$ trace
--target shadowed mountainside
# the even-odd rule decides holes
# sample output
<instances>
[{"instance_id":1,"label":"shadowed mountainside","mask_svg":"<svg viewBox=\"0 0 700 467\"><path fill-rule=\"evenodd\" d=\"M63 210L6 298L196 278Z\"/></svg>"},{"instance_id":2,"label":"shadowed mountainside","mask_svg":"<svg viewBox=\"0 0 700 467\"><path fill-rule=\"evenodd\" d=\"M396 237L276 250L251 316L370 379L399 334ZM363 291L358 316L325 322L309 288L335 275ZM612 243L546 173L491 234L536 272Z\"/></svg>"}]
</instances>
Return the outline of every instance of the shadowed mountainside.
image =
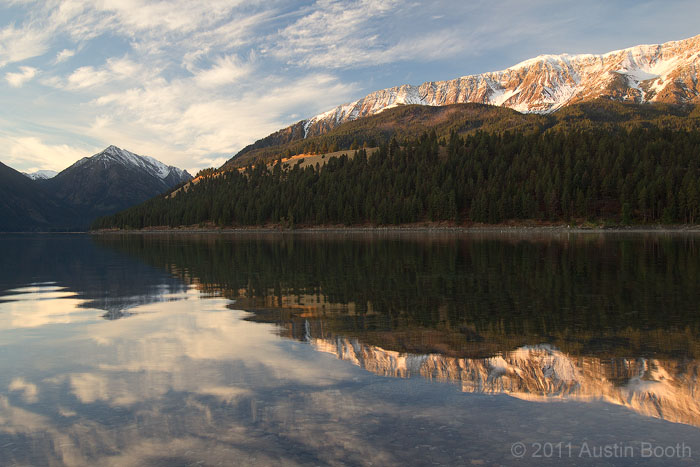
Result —
<instances>
[{"instance_id":1,"label":"shadowed mountainside","mask_svg":"<svg viewBox=\"0 0 700 467\"><path fill-rule=\"evenodd\" d=\"M30 178L0 162L0 231L23 231L48 230L55 226L70 224L75 217L75 212L69 207L55 199L49 191Z\"/></svg>"}]
</instances>

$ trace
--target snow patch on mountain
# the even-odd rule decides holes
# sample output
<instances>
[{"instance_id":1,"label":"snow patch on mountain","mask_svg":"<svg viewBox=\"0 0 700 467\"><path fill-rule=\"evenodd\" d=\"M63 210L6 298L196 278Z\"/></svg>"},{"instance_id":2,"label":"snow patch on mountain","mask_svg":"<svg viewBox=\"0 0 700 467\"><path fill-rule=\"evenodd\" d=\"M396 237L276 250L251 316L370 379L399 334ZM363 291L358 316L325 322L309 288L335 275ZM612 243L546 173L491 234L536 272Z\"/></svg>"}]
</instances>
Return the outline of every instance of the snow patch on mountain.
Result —
<instances>
[{"instance_id":1,"label":"snow patch on mountain","mask_svg":"<svg viewBox=\"0 0 700 467\"><path fill-rule=\"evenodd\" d=\"M23 172L23 176L24 175L33 180L46 180L52 178L57 175L58 172L50 170L39 170L31 173L27 173Z\"/></svg>"}]
</instances>

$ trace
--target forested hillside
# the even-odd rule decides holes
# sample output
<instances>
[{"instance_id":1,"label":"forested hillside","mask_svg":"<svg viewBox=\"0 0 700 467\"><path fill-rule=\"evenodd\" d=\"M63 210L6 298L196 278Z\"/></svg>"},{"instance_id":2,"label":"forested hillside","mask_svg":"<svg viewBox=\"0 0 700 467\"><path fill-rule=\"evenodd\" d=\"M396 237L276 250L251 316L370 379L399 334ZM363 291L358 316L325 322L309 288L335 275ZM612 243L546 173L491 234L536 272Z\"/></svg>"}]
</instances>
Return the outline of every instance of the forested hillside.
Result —
<instances>
[{"instance_id":1,"label":"forested hillside","mask_svg":"<svg viewBox=\"0 0 700 467\"><path fill-rule=\"evenodd\" d=\"M426 132L418 138L400 143L394 139L369 157L361 149L352 157L332 158L323 167L289 168L261 164L204 178L186 192L173 197L159 197L115 215L98 220L92 228L133 228L190 225L212 222L220 226L243 226L273 224L300 226L336 224L353 225L385 225L432 221L500 223L511 220L566 221L602 220L618 223L696 223L700 209L700 132L642 127L629 130L618 128L519 132L479 132L463 137L454 132L441 142L435 131Z\"/></svg>"},{"instance_id":2,"label":"forested hillside","mask_svg":"<svg viewBox=\"0 0 700 467\"><path fill-rule=\"evenodd\" d=\"M479 131L494 132L517 132L527 134L548 130L573 131L583 129L613 130L618 129L655 128L678 130L700 131L700 105L645 104L625 103L604 99L568 106L552 114L523 114L508 108L479 104L459 104L436 107L416 105L401 106L386 110L379 114L348 122L320 135L305 137L303 128L297 126L277 132L245 148L226 163L224 167L244 167L249 164L262 161L269 162L283 156L305 153L322 153L358 147L386 144L393 138L401 141L414 138L427 131L435 131L439 139L445 140L453 133L466 137Z\"/></svg>"}]
</instances>

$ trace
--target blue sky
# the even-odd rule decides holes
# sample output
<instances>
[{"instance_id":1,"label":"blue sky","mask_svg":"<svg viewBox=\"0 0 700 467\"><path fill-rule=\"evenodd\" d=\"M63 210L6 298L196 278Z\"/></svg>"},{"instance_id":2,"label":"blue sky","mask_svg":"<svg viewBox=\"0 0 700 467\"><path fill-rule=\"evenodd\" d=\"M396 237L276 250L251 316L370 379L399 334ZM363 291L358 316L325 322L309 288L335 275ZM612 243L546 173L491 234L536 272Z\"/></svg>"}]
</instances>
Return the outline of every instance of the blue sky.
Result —
<instances>
[{"instance_id":1,"label":"blue sky","mask_svg":"<svg viewBox=\"0 0 700 467\"><path fill-rule=\"evenodd\" d=\"M59 170L112 144L192 171L221 164L247 144L289 124L386 87L420 83L503 69L529 58L546 53L602 53L639 44L653 44L700 35L700 3L695 0L633 1L621 0L510 0L416 1L374 0L344 1L329 0L307 1L176 0L162 1L130 0L0 0L0 161L23 172L41 169Z\"/></svg>"}]
</instances>

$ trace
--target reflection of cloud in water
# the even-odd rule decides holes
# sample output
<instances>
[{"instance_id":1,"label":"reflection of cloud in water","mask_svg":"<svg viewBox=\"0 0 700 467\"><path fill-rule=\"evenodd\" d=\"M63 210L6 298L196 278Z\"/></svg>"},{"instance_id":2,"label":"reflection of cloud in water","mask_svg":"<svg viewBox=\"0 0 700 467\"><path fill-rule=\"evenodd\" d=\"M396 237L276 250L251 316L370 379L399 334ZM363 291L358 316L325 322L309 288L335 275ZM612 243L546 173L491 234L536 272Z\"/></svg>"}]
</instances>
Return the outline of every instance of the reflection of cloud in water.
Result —
<instances>
[{"instance_id":1,"label":"reflection of cloud in water","mask_svg":"<svg viewBox=\"0 0 700 467\"><path fill-rule=\"evenodd\" d=\"M268 375L270 380L281 378L321 386L332 384L335 380L328 377L322 368L309 367L304 360L297 360L284 349L273 325L254 325L240 318L247 313L225 309L228 299L209 299L195 303L185 300L140 307L133 319L109 323L97 322L86 325L86 332L98 345L96 351L100 356L94 372L70 374L69 379L75 395L85 404L100 400L116 405L128 405L143 399L156 398L170 391L176 391L212 395L228 400L249 392L249 388L226 385L221 370L222 363L230 362L239 372L243 366L246 372L254 372L258 383ZM193 314L192 308L203 304L207 307Z\"/></svg>"},{"instance_id":2,"label":"reflection of cloud in water","mask_svg":"<svg viewBox=\"0 0 700 467\"><path fill-rule=\"evenodd\" d=\"M169 302L165 311L161 304L141 307L133 319L117 322L95 321L81 325L85 339L69 343L83 347L81 352L90 356L80 363L92 362L92 370L44 377L35 384L16 377L9 388L26 402L36 402L42 384L48 388L40 392L50 399L56 396L56 388L66 388L79 402L64 395L62 404L38 404L37 410L50 410L48 415L40 415L12 404L13 398L2 397L0 411L0 441L13 434L10 444L17 448L0 453L0 461L11 463L86 465L140 465L152 463L172 464L204 462L207 466L222 463L298 465L300 459L314 464L323 463L312 451L325 446L309 437L325 431L327 439L339 417L351 417L360 404L338 399L338 390L325 398L320 394L351 376L344 365L329 369L333 361L318 353L299 355L285 346L288 342L276 335L274 326L251 323L240 319L245 313L226 309L227 299ZM343 440L358 446L354 451L361 452L363 443L347 431ZM391 457L372 448L370 456L375 459L389 461ZM289 455L288 448L296 443L301 449L301 453ZM328 426L328 411L335 412L335 422ZM350 452L347 458L359 460L361 456Z\"/></svg>"},{"instance_id":3,"label":"reflection of cloud in water","mask_svg":"<svg viewBox=\"0 0 700 467\"><path fill-rule=\"evenodd\" d=\"M524 404L516 399L461 395L450 385L436 385L425 381L379 378L303 344L278 337L276 326L245 321L246 312L227 310L228 301L218 298L203 300L191 289L180 300L139 307L131 319L112 322L95 319L75 324L70 339L51 341L49 346L39 348L25 377L5 383L15 389L0 397L0 446L0 464L51 465L183 465L201 463L208 465L334 465L461 464L471 460L510 463L509 444L533 436L531 420L570 436L583 433L591 442L608 440L612 432L618 440L630 442L653 433L660 442L688 438L687 427L675 427L658 420L641 421L632 414L603 410L600 404L560 404L555 411L542 412L540 404ZM416 362L386 357L405 375ZM27 392L36 394L37 401L28 406ZM22 353L20 343L8 351Z\"/></svg>"},{"instance_id":4,"label":"reflection of cloud in water","mask_svg":"<svg viewBox=\"0 0 700 467\"><path fill-rule=\"evenodd\" d=\"M75 293L68 291L62 287L47 285L35 285L37 286L23 287L7 291L8 295L3 296L2 311L0 315L0 330L6 330L26 328L35 328L55 324L73 324L89 320L94 318L95 313L86 313L83 308L85 301L77 298Z\"/></svg>"},{"instance_id":5,"label":"reflection of cloud in water","mask_svg":"<svg viewBox=\"0 0 700 467\"><path fill-rule=\"evenodd\" d=\"M169 302L180 300L187 298L187 292L169 293L167 286L159 287L160 293L156 295L139 296L127 297L123 299L105 300L88 300L81 298L79 294L63 287L50 284L38 284L5 291L1 301L3 311L0 315L0 330L6 330L39 327L58 324L75 324L88 321L94 321L95 317L100 316L99 310L112 310L100 315L106 319L113 320L132 315L132 313L123 311L127 308L139 306L145 304Z\"/></svg>"},{"instance_id":6,"label":"reflection of cloud in water","mask_svg":"<svg viewBox=\"0 0 700 467\"><path fill-rule=\"evenodd\" d=\"M11 392L21 392L26 403L36 403L38 400L38 389L36 385L25 381L24 378L19 377L13 379L8 386L8 390Z\"/></svg>"}]
</instances>

